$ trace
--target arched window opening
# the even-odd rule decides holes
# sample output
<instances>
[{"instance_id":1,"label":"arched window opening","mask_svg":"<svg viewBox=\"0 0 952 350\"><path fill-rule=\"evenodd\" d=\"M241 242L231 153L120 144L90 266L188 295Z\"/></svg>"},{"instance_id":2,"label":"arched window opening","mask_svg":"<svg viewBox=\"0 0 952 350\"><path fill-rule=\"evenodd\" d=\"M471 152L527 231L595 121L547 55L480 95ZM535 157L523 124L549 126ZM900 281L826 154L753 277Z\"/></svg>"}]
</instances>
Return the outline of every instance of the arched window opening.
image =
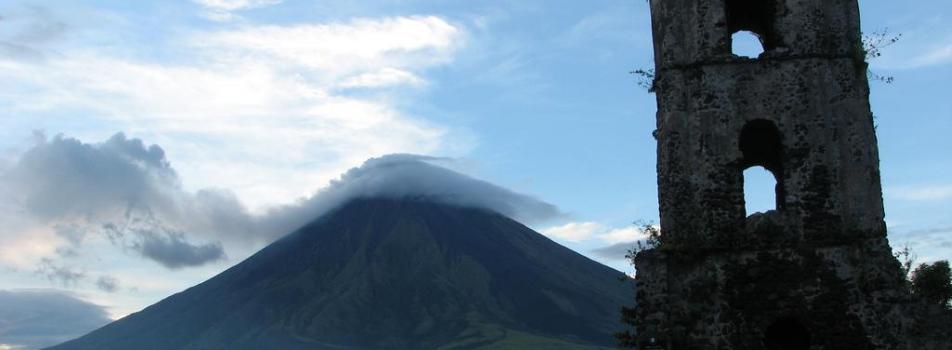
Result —
<instances>
[{"instance_id":1,"label":"arched window opening","mask_svg":"<svg viewBox=\"0 0 952 350\"><path fill-rule=\"evenodd\" d=\"M758 58L764 51L763 45L759 37L755 33L748 31L740 31L732 35L732 53L737 56L749 58Z\"/></svg>"},{"instance_id":2,"label":"arched window opening","mask_svg":"<svg viewBox=\"0 0 952 350\"><path fill-rule=\"evenodd\" d=\"M783 179L783 149L781 135L775 124L769 120L757 119L748 122L742 129L739 144L742 155L741 168L745 170L743 179L744 183L745 209L747 215L757 212L775 209L780 211L783 207L784 190ZM756 191L752 189L760 189Z\"/></svg>"},{"instance_id":3,"label":"arched window opening","mask_svg":"<svg viewBox=\"0 0 952 350\"><path fill-rule=\"evenodd\" d=\"M775 6L775 0L726 0L727 29L732 36L732 52L739 56L758 57L745 55L737 49L751 47L746 43L742 42L749 38L746 34L736 38L735 33L742 32L750 32L760 43L760 52L769 51L779 46L779 39L774 30L774 20L776 15ZM742 40L740 47L734 41Z\"/></svg>"},{"instance_id":4,"label":"arched window opening","mask_svg":"<svg viewBox=\"0 0 952 350\"><path fill-rule=\"evenodd\" d=\"M767 350L809 350L811 343L809 331L796 318L781 318L773 323L766 329L764 342Z\"/></svg>"},{"instance_id":5,"label":"arched window opening","mask_svg":"<svg viewBox=\"0 0 952 350\"><path fill-rule=\"evenodd\" d=\"M774 175L764 167L759 166L755 166L744 171L744 195L746 214L749 216L755 213L764 213L778 208L777 187L778 182Z\"/></svg>"}]
</instances>

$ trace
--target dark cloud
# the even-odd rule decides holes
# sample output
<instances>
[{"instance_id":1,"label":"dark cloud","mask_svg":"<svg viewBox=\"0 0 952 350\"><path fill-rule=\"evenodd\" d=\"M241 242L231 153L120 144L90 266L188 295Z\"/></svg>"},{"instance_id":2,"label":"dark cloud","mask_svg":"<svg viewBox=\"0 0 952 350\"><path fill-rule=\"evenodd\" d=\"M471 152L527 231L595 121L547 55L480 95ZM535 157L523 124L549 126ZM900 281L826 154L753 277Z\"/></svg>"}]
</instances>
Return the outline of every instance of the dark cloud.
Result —
<instances>
[{"instance_id":1,"label":"dark cloud","mask_svg":"<svg viewBox=\"0 0 952 350\"><path fill-rule=\"evenodd\" d=\"M400 154L370 159L360 166L349 170L316 194L291 205L274 208L261 215L253 216L231 191L223 189L205 189L194 192L186 191L162 148L118 133L102 143L92 144L59 135L52 138L37 133L35 145L17 158L0 176L0 192L10 193L11 200L38 221L52 223L57 234L70 244L61 250L62 257L75 256L85 238L93 232L104 235L117 245L173 269L195 266L224 259L226 244L268 243L296 229L352 199L373 197L425 199L455 205L486 208L528 223L538 223L565 216L555 206L443 167L449 159Z\"/></svg>"},{"instance_id":2,"label":"dark cloud","mask_svg":"<svg viewBox=\"0 0 952 350\"><path fill-rule=\"evenodd\" d=\"M167 232L163 233L149 232L139 232L139 241L133 244L133 248L144 256L159 263L170 269L177 269L185 267L198 266L224 259L225 255L222 245L218 242L200 245L189 243L183 233Z\"/></svg>"},{"instance_id":3,"label":"dark cloud","mask_svg":"<svg viewBox=\"0 0 952 350\"><path fill-rule=\"evenodd\" d=\"M146 145L141 140L128 138L119 132L101 144L90 144L60 135L50 138L38 133L34 146L22 154L0 176L0 186L27 213L41 222L50 222L55 233L69 244L56 250L61 257L74 257L90 231L105 234L116 244L171 268L194 266L224 258L223 247L214 236L227 232L233 236L249 235L251 218L230 191L204 190L193 196L182 189L178 176L166 158L164 150L156 145ZM70 275L68 268L53 264L47 259L40 271L53 280L74 282L80 275ZM192 244L186 237L186 232L204 236L216 243Z\"/></svg>"},{"instance_id":4,"label":"dark cloud","mask_svg":"<svg viewBox=\"0 0 952 350\"><path fill-rule=\"evenodd\" d=\"M116 292L119 288L119 282L117 279L110 276L100 276L96 282L96 286L101 290L110 293Z\"/></svg>"},{"instance_id":5,"label":"dark cloud","mask_svg":"<svg viewBox=\"0 0 952 350\"><path fill-rule=\"evenodd\" d=\"M16 291L0 290L0 343L18 348L37 349L58 344L85 334L102 326L111 321L102 307L92 304L66 292L51 290L20 290Z\"/></svg>"},{"instance_id":6,"label":"dark cloud","mask_svg":"<svg viewBox=\"0 0 952 350\"><path fill-rule=\"evenodd\" d=\"M84 272L56 262L48 258L42 258L35 272L45 276L52 282L58 283L65 287L75 287L81 280L85 279L86 275Z\"/></svg>"},{"instance_id":7,"label":"dark cloud","mask_svg":"<svg viewBox=\"0 0 952 350\"><path fill-rule=\"evenodd\" d=\"M639 242L624 242L615 244L605 247L596 249L591 251L595 256L608 260L625 260L627 255L631 250L635 249Z\"/></svg>"},{"instance_id":8,"label":"dark cloud","mask_svg":"<svg viewBox=\"0 0 952 350\"><path fill-rule=\"evenodd\" d=\"M127 139L121 132L102 144L85 144L76 139L68 138L59 135L47 141L44 136L16 162L6 173L3 180L16 186L20 201L31 213L45 219L68 217L97 218L107 211L123 211L138 205L153 208L166 208L174 202L164 190L178 187L178 178L165 159L163 150L157 146L145 147L139 139Z\"/></svg>"},{"instance_id":9,"label":"dark cloud","mask_svg":"<svg viewBox=\"0 0 952 350\"><path fill-rule=\"evenodd\" d=\"M107 223L102 226L102 231L112 243L137 253L144 257L157 262L170 269L199 266L225 258L224 246L219 242L200 244L190 243L184 232L177 230L150 213L145 211L145 215L134 215L127 213L125 221L121 227L113 223Z\"/></svg>"}]
</instances>

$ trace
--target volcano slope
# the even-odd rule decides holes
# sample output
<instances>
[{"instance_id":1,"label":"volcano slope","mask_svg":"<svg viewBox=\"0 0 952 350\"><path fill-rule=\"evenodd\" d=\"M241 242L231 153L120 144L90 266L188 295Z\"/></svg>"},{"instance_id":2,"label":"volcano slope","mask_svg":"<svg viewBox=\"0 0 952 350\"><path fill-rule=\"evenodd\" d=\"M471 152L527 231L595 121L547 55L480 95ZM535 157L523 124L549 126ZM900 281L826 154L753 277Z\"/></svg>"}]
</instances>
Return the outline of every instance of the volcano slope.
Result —
<instances>
[{"instance_id":1,"label":"volcano slope","mask_svg":"<svg viewBox=\"0 0 952 350\"><path fill-rule=\"evenodd\" d=\"M612 333L620 329L619 308L632 300L632 284L623 274L569 250L513 220L487 210L440 204L426 200L356 199L279 240L217 276L82 337L51 348L58 350L85 349L556 349L597 349L613 347Z\"/></svg>"}]
</instances>

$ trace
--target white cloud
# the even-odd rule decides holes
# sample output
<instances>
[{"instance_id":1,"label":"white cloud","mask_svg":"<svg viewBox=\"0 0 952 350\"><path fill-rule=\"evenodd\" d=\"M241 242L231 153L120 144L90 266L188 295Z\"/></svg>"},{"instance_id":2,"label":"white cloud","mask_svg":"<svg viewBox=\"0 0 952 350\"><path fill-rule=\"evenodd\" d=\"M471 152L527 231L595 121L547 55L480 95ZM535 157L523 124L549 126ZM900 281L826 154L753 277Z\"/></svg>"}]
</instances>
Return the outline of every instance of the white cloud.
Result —
<instances>
[{"instance_id":1,"label":"white cloud","mask_svg":"<svg viewBox=\"0 0 952 350\"><path fill-rule=\"evenodd\" d=\"M30 271L35 267L40 257L56 255L57 248L65 245L65 241L54 234L50 228L41 226L21 227L0 229L0 268L10 268L23 271ZM5 221L15 217L7 214L1 216Z\"/></svg>"},{"instance_id":2,"label":"white cloud","mask_svg":"<svg viewBox=\"0 0 952 350\"><path fill-rule=\"evenodd\" d=\"M192 0L195 2L210 9L230 11L254 8L280 4L283 0Z\"/></svg>"},{"instance_id":3,"label":"white cloud","mask_svg":"<svg viewBox=\"0 0 952 350\"><path fill-rule=\"evenodd\" d=\"M177 184L166 184L155 198L182 206L160 211L158 202L148 202L156 215L169 217L189 239L175 241L175 234L162 236L167 244L184 243L200 248L221 241L229 259L248 255L254 244L238 242L244 234L267 232L278 236L286 226L265 229L256 225L272 208L299 204L339 175L373 157L394 153L461 155L471 147L466 132L429 122L424 115L409 114L399 107L430 86L428 70L454 61L459 47L466 44L465 30L437 16L405 16L277 26L240 23L210 30L175 27L143 33L126 33L139 28L123 19L96 21L97 28L72 28L78 33L98 33L94 36L72 35L29 47L40 59L24 59L23 53L0 52L0 134L11 144L37 128L91 142L106 140L117 131L161 145L175 169ZM201 281L223 268L221 260L187 270L151 274L154 264L140 262L148 241L129 236L118 244L103 235L89 234L81 243L92 254L64 257L73 243L53 228L58 222L29 217L18 203L0 201L0 278L44 285L46 278L33 272L42 257L53 257L57 264L76 263L89 277L74 288L91 290L104 303L118 307L115 315L125 315L176 290ZM96 277L108 274L122 280L122 290L113 294L95 289ZM252 225L222 229L218 215L244 216ZM0 172L13 165L22 152L0 152ZM222 13L250 8L223 4ZM309 219L318 213L301 211L296 219ZM208 188L231 189L234 199L225 192L201 191ZM0 185L0 198L11 198L4 187ZM157 39L146 43L133 40L144 36ZM235 236L231 238L215 235L215 229ZM185 226L181 213L193 213ZM364 89L371 93L351 94L353 88ZM163 285L149 287L154 280L165 281ZM127 291L141 287L142 295ZM234 204L230 211L222 202Z\"/></svg>"},{"instance_id":4,"label":"white cloud","mask_svg":"<svg viewBox=\"0 0 952 350\"><path fill-rule=\"evenodd\" d=\"M172 270L206 268L197 280L177 278L180 284L157 292L164 293L198 282L216 272L214 265L229 257L243 258L256 249L354 199L371 197L425 199L450 204L488 209L527 223L536 223L565 217L555 206L436 165L450 163L448 159L409 155L392 155L371 159L328 183L317 194L288 205L273 207L259 215L251 214L227 189L205 189L193 192L183 189L177 172L161 147L125 137L121 132L100 143L87 143L62 136L37 139L33 147L22 152L11 165L0 170L0 191L5 199L0 205L0 261L0 271L32 276L68 288L97 288L100 293L118 293L118 276L126 286L143 287L142 275L121 272L128 266L142 266L145 259ZM121 316L155 299L127 298L119 301L106 295L99 297L118 307L114 312ZM150 280L169 272L151 269Z\"/></svg>"},{"instance_id":5,"label":"white cloud","mask_svg":"<svg viewBox=\"0 0 952 350\"><path fill-rule=\"evenodd\" d=\"M602 225L592 222L571 222L564 225L548 228L541 231L544 235L555 238L573 242L577 242L589 239L597 232L601 231L604 229Z\"/></svg>"},{"instance_id":6,"label":"white cloud","mask_svg":"<svg viewBox=\"0 0 952 350\"><path fill-rule=\"evenodd\" d=\"M280 4L284 0L191 0L204 7L207 11L203 16L214 21L224 22L234 20L240 18L234 12L270 6Z\"/></svg>"},{"instance_id":7,"label":"white cloud","mask_svg":"<svg viewBox=\"0 0 952 350\"><path fill-rule=\"evenodd\" d=\"M608 226L594 222L571 222L563 225L551 227L541 230L544 235L572 242L580 242L595 239L608 244L631 243L648 238L647 235L640 227L633 226L618 228L612 228Z\"/></svg>"},{"instance_id":8,"label":"white cloud","mask_svg":"<svg viewBox=\"0 0 952 350\"><path fill-rule=\"evenodd\" d=\"M408 67L427 67L448 62L456 48L462 44L463 34L461 30L445 20L434 16L410 16L367 19L355 19L348 22L284 26L266 25L210 33L194 39L193 45L210 49L219 54L216 58L225 63L232 63L250 58L255 59L266 59L281 65L289 65L319 71L324 82L333 82L343 75L357 75L378 70L382 67L401 69Z\"/></svg>"},{"instance_id":9,"label":"white cloud","mask_svg":"<svg viewBox=\"0 0 952 350\"><path fill-rule=\"evenodd\" d=\"M894 45L888 45L882 49L883 55L870 62L876 68L899 70L925 68L943 65L952 63L952 33L943 21L925 21L916 28L912 28L902 33L901 39Z\"/></svg>"},{"instance_id":10,"label":"white cloud","mask_svg":"<svg viewBox=\"0 0 952 350\"><path fill-rule=\"evenodd\" d=\"M650 36L638 35L640 25L648 25L650 18L646 12L641 12L626 2L623 6L617 6L607 7L598 12L582 17L577 22L556 38L557 42L566 45L585 45L599 40L603 41L630 44L636 44L640 47L646 45L650 46L652 42Z\"/></svg>"},{"instance_id":11,"label":"white cloud","mask_svg":"<svg viewBox=\"0 0 952 350\"><path fill-rule=\"evenodd\" d=\"M910 65L914 67L922 67L943 64L952 62L952 43L944 46L938 47L917 58Z\"/></svg>"},{"instance_id":12,"label":"white cloud","mask_svg":"<svg viewBox=\"0 0 952 350\"><path fill-rule=\"evenodd\" d=\"M424 82L421 78L409 72L403 70L390 68L385 68L375 72L366 73L344 80L339 86L349 88L373 88L404 84L413 85L419 85Z\"/></svg>"},{"instance_id":13,"label":"white cloud","mask_svg":"<svg viewBox=\"0 0 952 350\"><path fill-rule=\"evenodd\" d=\"M10 269L24 271L30 271L34 269L40 257L55 255L58 247L62 246L67 243L63 237L56 234L54 228L43 225L26 212L25 208L16 200L18 189L11 188L2 177L8 171L0 166L0 198L5 198L0 203L0 228L0 269Z\"/></svg>"},{"instance_id":14,"label":"white cloud","mask_svg":"<svg viewBox=\"0 0 952 350\"><path fill-rule=\"evenodd\" d=\"M33 129L44 129L53 134L66 131L72 137L91 142L106 140L117 131L161 145L176 171L176 183L165 184L149 204L153 214L169 219L175 231L160 237L168 244L186 243L193 248L209 247L221 240L229 260L245 256L262 242L240 238L255 233L280 234L295 222L266 229L256 226L256 220L275 206L296 204L351 168L372 157L393 153L460 155L470 147L464 132L426 121L425 116L408 114L397 107L427 84L427 70L453 61L458 46L465 42L463 30L437 17L389 17L318 24L279 26L240 25L234 30L195 31L180 27L149 35L167 39L138 43L122 37L97 36L94 44L67 41L47 51L45 45L32 48L45 59L30 60L0 52L0 132L8 141L28 138ZM117 243L100 234L89 234L81 243L87 253L66 257L73 244L51 227L69 218L46 221L28 216L20 205L9 200L0 202L0 278L45 286L47 279L34 271L40 258L51 257L61 266L73 262L90 276L71 288L92 290L105 304L116 306L115 315L123 315L218 272L225 262L213 260L206 265L144 277L141 271L155 271L154 264L141 261L141 256L166 257L147 249L150 237L130 235ZM95 278L105 274L120 277L124 289L111 295L96 289ZM0 150L0 173L15 164L22 151ZM241 216L253 225L220 226L221 215ZM122 209L118 208L86 224L121 221ZM129 27L104 21L96 33L118 33ZM370 94L355 96L339 92L345 85L370 90ZM226 188L234 193L230 200L226 192L200 191L209 188ZM12 198L8 186L0 186L0 198ZM147 287L157 278L169 281L161 286ZM308 220L318 213L303 213L295 219ZM320 64L309 62L310 57L324 57ZM178 229L190 236L176 240ZM191 221L184 222L182 213L191 213ZM125 290L142 287L142 295ZM154 52L169 53L161 57L149 56ZM268 47L257 40L274 40ZM160 206L165 199L176 206ZM96 195L114 195L122 193L100 192ZM336 46L353 39L351 46ZM34 145L16 146L23 151ZM289 45L287 51L273 45ZM69 189L87 189L81 184Z\"/></svg>"},{"instance_id":15,"label":"white cloud","mask_svg":"<svg viewBox=\"0 0 952 350\"><path fill-rule=\"evenodd\" d=\"M60 39L68 32L67 24L55 18L49 9L39 6L19 6L15 5L11 7L5 7L2 18L3 28L0 32L0 56L6 56L26 60L38 60L43 58L41 50Z\"/></svg>"},{"instance_id":16,"label":"white cloud","mask_svg":"<svg viewBox=\"0 0 952 350\"><path fill-rule=\"evenodd\" d=\"M938 201L952 199L952 185L938 185L936 186L910 186L887 188L887 195L897 199L909 201Z\"/></svg>"},{"instance_id":17,"label":"white cloud","mask_svg":"<svg viewBox=\"0 0 952 350\"><path fill-rule=\"evenodd\" d=\"M911 53L896 55L899 57L886 59L881 62L874 62L875 66L887 69L897 69L895 70L925 68L952 63L952 43L945 43L940 45L935 45L926 48L920 47L912 49L906 49ZM946 40L952 42L952 38Z\"/></svg>"},{"instance_id":18,"label":"white cloud","mask_svg":"<svg viewBox=\"0 0 952 350\"><path fill-rule=\"evenodd\" d=\"M605 242L613 244L629 242L633 242L647 238L647 234L639 228L634 226L613 229L597 236L599 239Z\"/></svg>"},{"instance_id":19,"label":"white cloud","mask_svg":"<svg viewBox=\"0 0 952 350\"><path fill-rule=\"evenodd\" d=\"M521 194L440 166L450 161L449 159L405 154L394 154L368 160L360 166L349 170L312 197L298 204L270 212L278 222L290 221L304 223L355 198L369 198L424 199L447 204L486 209L526 223L539 223L566 217L557 207L527 195ZM289 220L284 217L297 217L298 219Z\"/></svg>"},{"instance_id":20,"label":"white cloud","mask_svg":"<svg viewBox=\"0 0 952 350\"><path fill-rule=\"evenodd\" d=\"M42 63L0 58L0 104L9 111L0 117L0 129L23 128L27 116L53 127L64 124L109 125L108 132L119 130L162 144L175 158L188 188L223 187L231 189L254 211L305 196L347 169L371 157L391 153L442 154L455 155L469 148L464 132L429 123L418 116L405 114L396 107L397 98L383 90L369 98L338 95L337 89L356 86L379 89L424 85L426 69L450 62L463 39L463 30L440 18L412 16L354 20L345 22L283 26L246 26L233 30L194 32L176 41L185 45L168 50L184 53L172 63L160 63L92 49L66 50ZM81 137L103 138L109 134L74 134ZM399 89L400 94L412 93L406 89Z\"/></svg>"},{"instance_id":21,"label":"white cloud","mask_svg":"<svg viewBox=\"0 0 952 350\"><path fill-rule=\"evenodd\" d=\"M162 148L118 133L104 142L88 143L62 136L38 139L33 147L23 153L13 165L0 172L0 191L5 195L0 220L17 228L0 236L0 263L27 268L41 262L39 273L72 287L88 275L49 257L69 259L86 255L88 241L105 240L125 252L157 262L170 269L194 268L224 260L226 246L244 245L261 246L356 198L424 198L453 205L483 208L529 223L559 218L564 215L552 205L436 165L447 159L410 155L391 155L367 160L362 166L351 169L307 199L269 209L265 214L252 216L228 189L204 189L191 193L180 186L181 180Z\"/></svg>"}]
</instances>

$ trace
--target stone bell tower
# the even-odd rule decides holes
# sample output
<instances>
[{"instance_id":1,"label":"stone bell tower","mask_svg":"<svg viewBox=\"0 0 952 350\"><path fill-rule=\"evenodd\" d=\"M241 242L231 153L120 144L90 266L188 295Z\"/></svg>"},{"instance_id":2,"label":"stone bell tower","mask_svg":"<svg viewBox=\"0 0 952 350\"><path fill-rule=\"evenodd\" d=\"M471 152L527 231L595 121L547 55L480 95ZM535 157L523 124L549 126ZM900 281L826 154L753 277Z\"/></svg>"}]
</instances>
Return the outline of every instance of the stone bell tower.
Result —
<instances>
[{"instance_id":1,"label":"stone bell tower","mask_svg":"<svg viewBox=\"0 0 952 350\"><path fill-rule=\"evenodd\" d=\"M645 349L653 337L655 346L669 350L693 349L757 349L834 350L905 349L904 334L909 327L901 309L908 297L900 268L886 239L877 143L870 106L857 0L651 0L656 72L659 201L663 244L637 255L637 342ZM746 216L743 171L758 165L768 170L776 180L776 211ZM759 38L765 52L755 59L732 54L732 33L749 30Z\"/></svg>"}]
</instances>

